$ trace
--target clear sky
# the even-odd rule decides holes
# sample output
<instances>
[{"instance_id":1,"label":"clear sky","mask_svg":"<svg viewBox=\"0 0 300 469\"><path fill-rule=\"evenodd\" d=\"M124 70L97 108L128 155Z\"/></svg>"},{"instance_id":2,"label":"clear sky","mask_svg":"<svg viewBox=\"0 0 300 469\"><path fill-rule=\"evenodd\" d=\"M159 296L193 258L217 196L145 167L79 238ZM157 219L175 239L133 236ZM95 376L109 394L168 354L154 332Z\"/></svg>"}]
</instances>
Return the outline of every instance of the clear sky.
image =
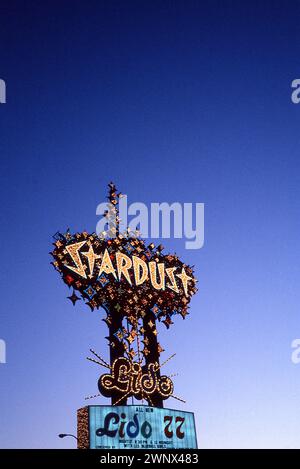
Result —
<instances>
[{"instance_id":1,"label":"clear sky","mask_svg":"<svg viewBox=\"0 0 300 469\"><path fill-rule=\"evenodd\" d=\"M299 200L300 169L299 146L300 105L291 103L291 81L300 77L300 2L291 1L113 1L63 1L39 2L2 0L0 8L0 76L7 84L7 104L0 105L1 211L1 297L0 338L7 342L7 364L0 364L0 448L24 448L73 447L74 440L58 440L58 432L76 432L76 409L85 405L84 397L97 392L98 367L84 360L90 347L107 356L103 312L92 312L79 302L74 308L67 298L68 290L50 264L51 236L58 230L96 230L96 205L104 200L107 183L112 179L131 201L154 202L205 202L205 247L197 251L186 250L183 240L163 240L166 250L175 251L188 263L195 264L200 290L191 303L191 313L184 322L180 317L168 332L161 324L159 340L166 350L165 357L177 352L167 371L180 373L175 380L176 393L188 400L186 405L169 400L168 406L195 412L200 448L263 447L300 447L299 430L300 406L300 366L291 362L291 341L300 337L299 245L300 233ZM108 401L101 398L90 403L103 404Z\"/></svg>"}]
</instances>

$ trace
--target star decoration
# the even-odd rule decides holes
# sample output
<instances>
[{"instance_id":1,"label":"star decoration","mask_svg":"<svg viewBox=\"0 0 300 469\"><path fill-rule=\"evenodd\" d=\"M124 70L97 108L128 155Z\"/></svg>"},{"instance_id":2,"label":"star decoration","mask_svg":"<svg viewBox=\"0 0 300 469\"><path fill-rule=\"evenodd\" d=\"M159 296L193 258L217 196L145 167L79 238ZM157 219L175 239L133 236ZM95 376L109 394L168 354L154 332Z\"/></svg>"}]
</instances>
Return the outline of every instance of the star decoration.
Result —
<instances>
[{"instance_id":1,"label":"star decoration","mask_svg":"<svg viewBox=\"0 0 300 469\"><path fill-rule=\"evenodd\" d=\"M173 323L170 317L168 315L165 320L161 321L166 325L167 329L169 329L170 325L173 324Z\"/></svg>"},{"instance_id":2,"label":"star decoration","mask_svg":"<svg viewBox=\"0 0 300 469\"><path fill-rule=\"evenodd\" d=\"M185 310L182 309L180 312L181 315L184 320L186 316L186 315L190 314Z\"/></svg>"},{"instance_id":3,"label":"star decoration","mask_svg":"<svg viewBox=\"0 0 300 469\"><path fill-rule=\"evenodd\" d=\"M134 337L130 334L126 339L129 343L130 344L134 341Z\"/></svg>"},{"instance_id":4,"label":"star decoration","mask_svg":"<svg viewBox=\"0 0 300 469\"><path fill-rule=\"evenodd\" d=\"M131 324L134 326L137 324L137 318L135 316L131 315L129 317L128 315L128 320L130 323Z\"/></svg>"},{"instance_id":5,"label":"star decoration","mask_svg":"<svg viewBox=\"0 0 300 469\"><path fill-rule=\"evenodd\" d=\"M70 298L70 302L71 300L74 306L75 305L77 301L82 300L75 294L74 290L72 295L67 297L69 300Z\"/></svg>"}]
</instances>

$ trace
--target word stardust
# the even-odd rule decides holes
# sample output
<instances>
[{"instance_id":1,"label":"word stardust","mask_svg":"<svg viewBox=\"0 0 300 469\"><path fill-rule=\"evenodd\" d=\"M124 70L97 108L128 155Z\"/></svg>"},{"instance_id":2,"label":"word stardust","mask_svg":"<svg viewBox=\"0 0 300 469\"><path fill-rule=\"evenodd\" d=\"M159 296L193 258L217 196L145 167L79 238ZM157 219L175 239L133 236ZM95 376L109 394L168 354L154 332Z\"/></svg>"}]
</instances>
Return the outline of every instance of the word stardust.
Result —
<instances>
[{"instance_id":1,"label":"word stardust","mask_svg":"<svg viewBox=\"0 0 300 469\"><path fill-rule=\"evenodd\" d=\"M68 297L73 304L82 299L93 310L102 307L108 314L106 321L110 325L113 316L112 312L116 311L119 316L126 317L131 325L135 327L138 319L144 318L148 311L153 321L157 319L163 322L168 329L173 322L173 317L180 314L184 319L188 313L189 302L192 296L197 290L192 267L182 262L176 254L162 254L163 246L156 246L152 242L147 246L143 239L119 233L116 238L99 238L96 233L90 234L86 232L72 234L68 231L64 234L59 232L54 235L54 249L51 253L54 259L52 263L54 267L60 274L68 287L73 287L73 294ZM80 292L81 298L77 296L76 292Z\"/></svg>"},{"instance_id":2,"label":"word stardust","mask_svg":"<svg viewBox=\"0 0 300 469\"><path fill-rule=\"evenodd\" d=\"M152 286L157 290L164 290L168 288L178 293L179 289L176 281L176 277L181 280L183 289L186 296L188 296L188 282L193 280L186 272L183 267L181 273L175 273L176 268L166 268L164 263L158 263L151 261L147 263L139 257L133 255L131 258L118 250L115 255L116 269L114 266L107 248L102 255L95 254L92 245L89 246L89 250L81 253L88 261L88 269L84 266L80 253L81 249L86 245L85 241L66 246L66 249L75 266L66 264L66 267L81 277L85 279L93 277L94 273L95 263L97 259L101 259L101 264L96 274L99 278L102 273L110 274L120 282L123 276L131 286L132 282L129 272L133 268L135 286L141 285L150 278ZM169 283L166 282L166 276L169 281ZM159 275L159 281L157 278Z\"/></svg>"}]
</instances>

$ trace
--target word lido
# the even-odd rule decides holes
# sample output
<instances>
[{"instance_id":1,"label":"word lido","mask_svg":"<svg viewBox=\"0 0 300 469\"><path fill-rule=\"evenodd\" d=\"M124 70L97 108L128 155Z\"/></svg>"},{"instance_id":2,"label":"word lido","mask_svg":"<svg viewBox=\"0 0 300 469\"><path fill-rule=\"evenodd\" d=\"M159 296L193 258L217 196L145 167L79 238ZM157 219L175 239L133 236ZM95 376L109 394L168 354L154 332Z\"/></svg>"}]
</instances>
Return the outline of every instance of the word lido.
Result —
<instances>
[{"instance_id":1,"label":"word lido","mask_svg":"<svg viewBox=\"0 0 300 469\"><path fill-rule=\"evenodd\" d=\"M116 394L121 395L121 397L133 396L137 399L142 399L147 398L151 401L151 396L158 395L163 399L166 399L172 395L174 387L171 379L164 375L159 377L159 367L158 363L150 363L142 368L140 363L131 361L124 357L114 360L111 370L111 374L105 374L101 376L98 383L99 390L105 397L110 397Z\"/></svg>"},{"instance_id":2,"label":"word lido","mask_svg":"<svg viewBox=\"0 0 300 469\"><path fill-rule=\"evenodd\" d=\"M118 435L121 438L129 437L130 438L136 438L141 437L147 439L151 437L152 433L152 428L151 423L145 420L141 424L138 414L134 414L133 419L128 421L126 419L126 414L124 413L119 414L115 412L110 412L105 417L103 427L96 429L96 435L99 437L106 436L114 438ZM179 439L183 439L185 435L183 428L184 426L185 418L177 416L174 423L173 421L173 417L166 415L163 420L164 436L169 439L175 437Z\"/></svg>"}]
</instances>

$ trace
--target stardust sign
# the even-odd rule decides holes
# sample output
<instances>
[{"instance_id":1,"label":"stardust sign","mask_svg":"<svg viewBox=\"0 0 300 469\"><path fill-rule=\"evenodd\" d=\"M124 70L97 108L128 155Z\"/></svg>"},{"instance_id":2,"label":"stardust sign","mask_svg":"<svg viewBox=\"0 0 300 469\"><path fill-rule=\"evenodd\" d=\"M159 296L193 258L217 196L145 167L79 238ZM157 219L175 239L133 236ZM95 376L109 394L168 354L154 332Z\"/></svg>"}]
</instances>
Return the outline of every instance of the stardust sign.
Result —
<instances>
[{"instance_id":1,"label":"stardust sign","mask_svg":"<svg viewBox=\"0 0 300 469\"><path fill-rule=\"evenodd\" d=\"M126 406L89 406L78 410L78 433L79 447L86 449L163 449L178 448L197 449L196 433L193 413L170 409L160 408L156 408L149 406L142 406L128 405Z\"/></svg>"},{"instance_id":2,"label":"stardust sign","mask_svg":"<svg viewBox=\"0 0 300 469\"><path fill-rule=\"evenodd\" d=\"M54 258L53 265L61 275L65 283L81 294L82 298L92 310L102 307L110 311L117 309L117 313L129 318L140 317L146 309L155 307L155 318L166 320L167 328L171 323L171 315L180 314L183 318L187 315L188 304L192 296L197 290L192 268L180 261L176 255L168 254L162 254L162 246L155 247L153 243L146 246L144 240L137 238L127 238L120 234L117 238L101 239L94 233L90 234L86 232L72 234L68 231L64 234L59 233L54 244L55 248L51 254ZM75 293L69 299L74 303L79 300Z\"/></svg>"},{"instance_id":3,"label":"stardust sign","mask_svg":"<svg viewBox=\"0 0 300 469\"><path fill-rule=\"evenodd\" d=\"M181 273L174 274L176 267L165 268L165 264L162 262L157 264L154 260L147 263L142 259L133 255L132 258L120 251L115 252L116 264L116 270L113 264L109 250L105 249L104 253L96 254L93 249L92 245L89 246L89 250L81 254L88 259L89 272L87 273L79 253L82 247L86 245L86 241L72 244L66 246L66 250L76 267L66 264L64 266L84 279L92 278L94 274L95 261L101 257L101 262L96 276L100 278L103 273L107 275L111 274L117 281L121 281L123 276L132 287L132 280L129 272L132 268L134 276L134 282L136 286L141 285L149 278L149 273L152 286L157 290L164 290L166 282L165 280L166 276L170 282L166 286L177 293L180 291L175 278L175 274L181 280L185 296L188 296L188 281L193 281L193 278L187 275L183 266ZM157 282L157 270L159 273L160 280Z\"/></svg>"},{"instance_id":4,"label":"stardust sign","mask_svg":"<svg viewBox=\"0 0 300 469\"><path fill-rule=\"evenodd\" d=\"M177 353L161 358L165 350L159 339L158 323L163 323L168 330L179 315L184 319L188 314L190 300L197 290L193 267L186 264L175 254L163 253L163 245L156 246L142 239L137 231L133 232L128 228L125 233L120 231L119 200L121 196L113 183L109 183L109 201L111 205L105 214L110 231L101 233L58 231L54 236L54 247L51 253L54 267L64 282L74 292L67 298L75 305L78 301L87 304L92 311L102 309L102 319L108 327L108 333L105 338L109 344L109 361L90 347L91 356L85 357L102 369L98 378L98 392L93 391L85 400L96 399L101 396L111 399L111 406L87 406L78 410L78 447L98 449L146 449L197 448L193 413L163 408L165 400L170 398L185 403L184 398L176 394L171 374L163 368ZM126 405L131 398L132 405Z\"/></svg>"}]
</instances>

